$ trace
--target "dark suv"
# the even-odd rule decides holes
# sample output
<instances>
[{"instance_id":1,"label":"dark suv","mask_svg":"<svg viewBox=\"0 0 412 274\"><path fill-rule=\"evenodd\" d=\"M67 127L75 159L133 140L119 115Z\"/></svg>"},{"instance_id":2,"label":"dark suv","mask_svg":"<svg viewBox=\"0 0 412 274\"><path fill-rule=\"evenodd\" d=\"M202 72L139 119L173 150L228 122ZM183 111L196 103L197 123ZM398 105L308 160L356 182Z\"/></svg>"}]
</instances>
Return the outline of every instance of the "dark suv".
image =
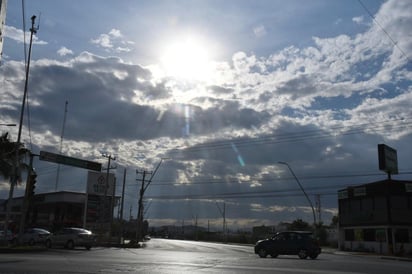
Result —
<instances>
[{"instance_id":1,"label":"dark suv","mask_svg":"<svg viewBox=\"0 0 412 274\"><path fill-rule=\"evenodd\" d=\"M288 231L284 232L279 232L275 234L272 238L258 241L255 246L254 249L255 254L258 254L262 259L270 255L275 258L279 255L298 255L300 259L305 259L309 256L310 258L315 259L321 253L321 249L317 241L313 237L312 232L302 231Z\"/></svg>"}]
</instances>

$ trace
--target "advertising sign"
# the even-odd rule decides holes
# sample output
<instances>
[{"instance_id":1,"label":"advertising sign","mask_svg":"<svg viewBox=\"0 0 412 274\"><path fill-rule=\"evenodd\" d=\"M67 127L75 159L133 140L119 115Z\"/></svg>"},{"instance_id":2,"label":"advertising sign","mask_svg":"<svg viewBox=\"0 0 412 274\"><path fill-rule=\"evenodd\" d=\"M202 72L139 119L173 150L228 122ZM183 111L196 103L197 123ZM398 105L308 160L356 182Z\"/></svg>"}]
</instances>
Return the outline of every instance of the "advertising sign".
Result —
<instances>
[{"instance_id":1,"label":"advertising sign","mask_svg":"<svg viewBox=\"0 0 412 274\"><path fill-rule=\"evenodd\" d=\"M379 169L389 174L398 174L397 152L396 150L384 144L380 144L378 145L379 165Z\"/></svg>"},{"instance_id":2,"label":"advertising sign","mask_svg":"<svg viewBox=\"0 0 412 274\"><path fill-rule=\"evenodd\" d=\"M109 173L109 177L106 181L107 173L105 172L97 172L89 171L88 173L87 186L87 193L93 195L100 195L104 196L106 194L109 196L115 195L114 194L115 177L113 173ZM106 190L107 187L107 192Z\"/></svg>"}]
</instances>

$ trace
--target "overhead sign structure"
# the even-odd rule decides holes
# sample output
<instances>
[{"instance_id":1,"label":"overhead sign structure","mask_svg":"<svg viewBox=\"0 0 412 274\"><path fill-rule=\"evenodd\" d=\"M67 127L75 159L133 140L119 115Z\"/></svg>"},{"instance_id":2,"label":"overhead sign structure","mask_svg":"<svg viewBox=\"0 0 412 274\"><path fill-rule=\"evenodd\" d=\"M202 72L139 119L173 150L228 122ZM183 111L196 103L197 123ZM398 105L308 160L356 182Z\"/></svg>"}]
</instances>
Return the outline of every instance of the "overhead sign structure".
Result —
<instances>
[{"instance_id":1,"label":"overhead sign structure","mask_svg":"<svg viewBox=\"0 0 412 274\"><path fill-rule=\"evenodd\" d=\"M40 160L52 162L61 164L73 166L86 169L98 171L101 171L102 165L101 167L101 163L94 162L77 158L70 157L62 155L44 151L40 151L40 155L39 158Z\"/></svg>"},{"instance_id":2,"label":"overhead sign structure","mask_svg":"<svg viewBox=\"0 0 412 274\"><path fill-rule=\"evenodd\" d=\"M398 174L398 169L397 152L395 149L388 146L384 144L379 144L378 147L379 165L379 169L383 171L384 171L390 175L393 174Z\"/></svg>"}]
</instances>

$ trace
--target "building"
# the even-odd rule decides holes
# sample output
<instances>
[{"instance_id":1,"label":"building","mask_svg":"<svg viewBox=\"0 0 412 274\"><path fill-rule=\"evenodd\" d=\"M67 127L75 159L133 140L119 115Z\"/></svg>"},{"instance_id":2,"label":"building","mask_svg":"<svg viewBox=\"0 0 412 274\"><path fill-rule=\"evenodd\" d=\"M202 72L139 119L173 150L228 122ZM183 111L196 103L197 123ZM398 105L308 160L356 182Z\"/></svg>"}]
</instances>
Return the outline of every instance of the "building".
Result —
<instances>
[{"instance_id":1,"label":"building","mask_svg":"<svg viewBox=\"0 0 412 274\"><path fill-rule=\"evenodd\" d=\"M2 52L3 47L4 35L4 31L6 18L7 0L0 0L0 63L1 61L2 56L3 50Z\"/></svg>"},{"instance_id":2,"label":"building","mask_svg":"<svg viewBox=\"0 0 412 274\"><path fill-rule=\"evenodd\" d=\"M338 191L339 205L339 244L341 249L348 250L368 251L385 254L397 254L412 253L412 181L389 180L379 181L348 188Z\"/></svg>"},{"instance_id":3,"label":"building","mask_svg":"<svg viewBox=\"0 0 412 274\"><path fill-rule=\"evenodd\" d=\"M115 204L111 204L111 197L107 195L105 203L104 196L88 195L84 193L64 191L36 194L30 202L29 211L26 218L26 227L41 227L53 231L61 227L68 226L85 227L92 230L96 233L104 233L108 231L108 227L113 216L113 209L110 215L110 208L116 206L120 197L116 196L114 200ZM17 231L17 228L20 223L21 210L23 202L23 197L17 197L12 199L12 206L10 220L12 229ZM0 210L0 218L4 217L6 209L6 200L4 200ZM87 222L84 221L87 215Z\"/></svg>"}]
</instances>

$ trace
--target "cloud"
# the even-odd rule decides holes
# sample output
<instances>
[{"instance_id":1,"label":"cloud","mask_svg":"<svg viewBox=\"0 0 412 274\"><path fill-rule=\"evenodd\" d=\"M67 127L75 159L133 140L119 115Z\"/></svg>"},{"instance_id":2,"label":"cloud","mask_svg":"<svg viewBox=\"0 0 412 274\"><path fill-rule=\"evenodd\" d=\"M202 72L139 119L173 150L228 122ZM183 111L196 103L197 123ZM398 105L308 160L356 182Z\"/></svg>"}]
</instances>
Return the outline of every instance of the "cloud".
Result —
<instances>
[{"instance_id":1,"label":"cloud","mask_svg":"<svg viewBox=\"0 0 412 274\"><path fill-rule=\"evenodd\" d=\"M23 31L12 26L5 25L4 30L4 37L7 38L11 39L19 43L24 43L24 35ZM39 39L36 35L33 35L33 44L40 45L45 45L49 44L45 41ZM30 36L30 32L26 32L26 43L29 43Z\"/></svg>"},{"instance_id":2,"label":"cloud","mask_svg":"<svg viewBox=\"0 0 412 274\"><path fill-rule=\"evenodd\" d=\"M218 219L220 214L212 200L227 201L231 219L243 224L256 224L270 220L274 222L296 218L312 221L312 212L290 172L277 164L278 160L289 162L311 198L321 193L324 219L330 218L336 211L336 191L349 185L381 179L384 174L378 176L376 144L388 141L391 146L403 148L410 144L412 133L410 125L412 114L410 107L411 97L410 62L376 25L372 25L356 35L341 34L327 37L314 37L310 45L300 47L291 45L265 56L240 50L234 53L231 60L216 63L218 80L205 86L178 81L172 78L157 78L150 68L124 61L117 57L106 57L87 52L76 55L65 48L58 50L68 58L63 61L46 59L32 60L30 79L30 106L31 138L36 150L54 151L59 147L64 101L69 101L64 142L64 153L71 156L103 162L100 151L106 151L116 155L118 165L131 169L142 168L153 169L161 157L168 156L173 160L164 162L148 192L148 197L154 198L151 208L155 221L172 223L180 218L179 213L203 214L201 219ZM3 85L0 94L1 121L18 116L21 102L15 92L21 89L24 77L24 62L7 61L0 68L0 81ZM410 52L411 42L408 38L411 23L404 10L412 9L408 2L387 1L378 12L377 17L405 52ZM113 30L96 38L92 43L107 50L111 55L125 45L130 45L118 29ZM410 154L399 151L401 170L409 170ZM39 180L46 182L53 181L45 166L43 173L39 170ZM84 174L68 169L69 176L82 181ZM28 129L23 129L23 140L29 140ZM134 197L128 199L128 203L135 204ZM72 189L83 190L77 184ZM354 174L371 175L350 177ZM53 188L44 183L44 189Z\"/></svg>"},{"instance_id":3,"label":"cloud","mask_svg":"<svg viewBox=\"0 0 412 274\"><path fill-rule=\"evenodd\" d=\"M267 33L265 27L262 25L260 25L258 26L253 29L254 35L258 38L260 38L266 35Z\"/></svg>"},{"instance_id":4,"label":"cloud","mask_svg":"<svg viewBox=\"0 0 412 274\"><path fill-rule=\"evenodd\" d=\"M120 30L116 29L112 29L106 34L100 34L99 38L91 39L91 43L103 48L107 51L120 53L121 52L128 52L132 50L129 46L134 44L134 42L125 40Z\"/></svg>"},{"instance_id":5,"label":"cloud","mask_svg":"<svg viewBox=\"0 0 412 274\"><path fill-rule=\"evenodd\" d=\"M60 56L73 55L73 51L65 47L61 47L57 52Z\"/></svg>"},{"instance_id":6,"label":"cloud","mask_svg":"<svg viewBox=\"0 0 412 274\"><path fill-rule=\"evenodd\" d=\"M363 16L360 16L352 18L352 21L358 24L360 24L364 23L364 18Z\"/></svg>"}]
</instances>

